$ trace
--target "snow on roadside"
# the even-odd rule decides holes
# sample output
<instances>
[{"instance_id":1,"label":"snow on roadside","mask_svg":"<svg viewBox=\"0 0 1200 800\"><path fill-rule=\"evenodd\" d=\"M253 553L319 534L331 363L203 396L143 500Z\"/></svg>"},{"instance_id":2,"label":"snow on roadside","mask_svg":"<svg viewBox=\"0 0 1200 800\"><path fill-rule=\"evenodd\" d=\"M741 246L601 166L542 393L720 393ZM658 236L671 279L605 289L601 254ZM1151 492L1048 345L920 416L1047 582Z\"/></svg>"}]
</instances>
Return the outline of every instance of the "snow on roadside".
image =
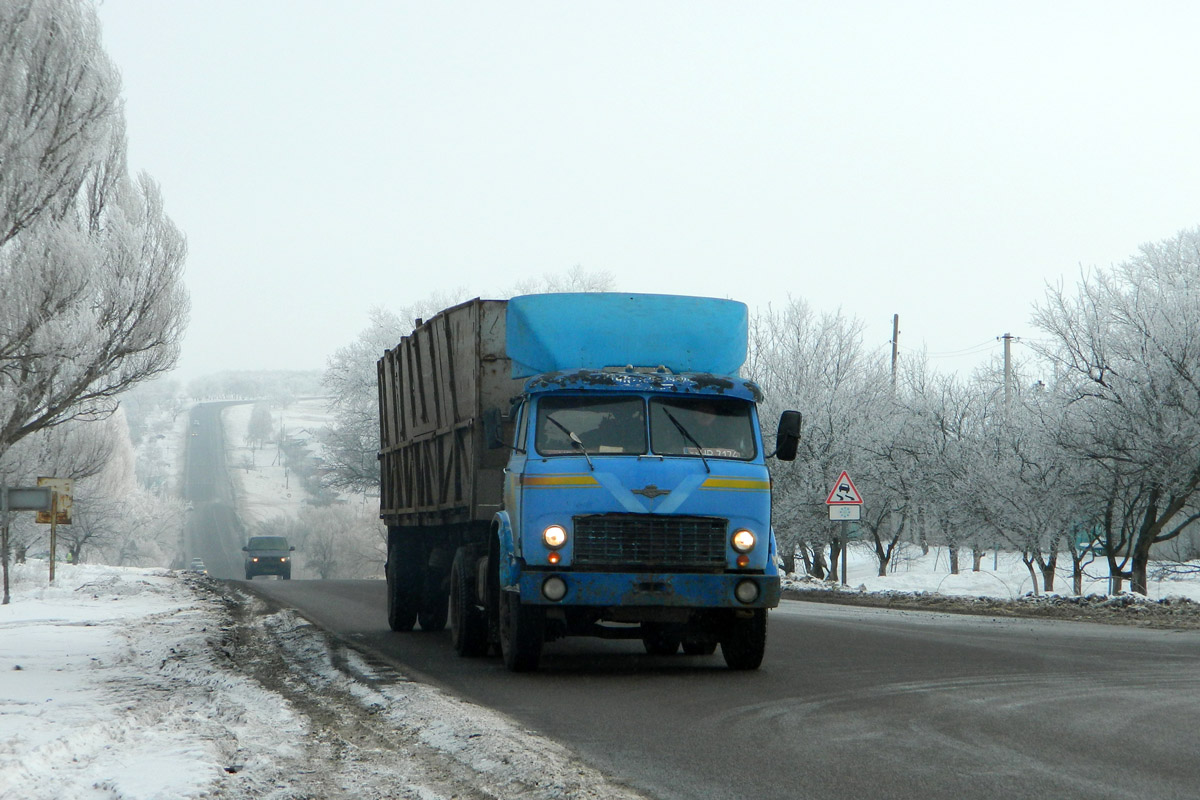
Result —
<instances>
[{"instance_id":1,"label":"snow on roadside","mask_svg":"<svg viewBox=\"0 0 1200 800\"><path fill-rule=\"evenodd\" d=\"M33 561L14 567L12 604L0 606L0 796L4 800L135 800L157 798L397 798L444 799L625 800L639 797L576 760L565 747L521 728L507 718L403 677L389 666L346 647L291 612L272 612L259 601L206 577L166 570L60 564L54 586L47 586L47 563Z\"/></svg>"},{"instance_id":2,"label":"snow on roadside","mask_svg":"<svg viewBox=\"0 0 1200 800\"><path fill-rule=\"evenodd\" d=\"M14 567L12 603L0 607L0 785L0 798L155 798L199 796L218 779L237 748L261 753L304 735L306 723L250 679L220 666L210 643L219 625L216 603L201 597L172 571L59 564L54 586L47 586L48 564L42 560Z\"/></svg>"},{"instance_id":3,"label":"snow on roadside","mask_svg":"<svg viewBox=\"0 0 1200 800\"><path fill-rule=\"evenodd\" d=\"M887 576L879 577L877 561L871 548L864 544L852 543L847 568L847 586L858 591L879 593L890 592L929 593L953 597L987 598L1013 600L1032 593L1032 579L1019 554L1009 552L987 553L978 572L973 571L969 552L964 554L958 575L949 572L949 556L945 547L935 547L923 556L915 546L907 546L904 553ZM1200 581L1195 574L1166 579L1150 578L1147 597L1151 599L1184 598L1200 603ZM1097 558L1084 569L1083 596L1109 594L1107 562ZM1055 591L1060 594L1070 594L1072 585L1070 558L1060 558L1056 574ZM803 577L798 579L785 579L785 588L800 590L808 588L829 588L825 582ZM1045 592L1038 572L1038 587L1040 594Z\"/></svg>"}]
</instances>

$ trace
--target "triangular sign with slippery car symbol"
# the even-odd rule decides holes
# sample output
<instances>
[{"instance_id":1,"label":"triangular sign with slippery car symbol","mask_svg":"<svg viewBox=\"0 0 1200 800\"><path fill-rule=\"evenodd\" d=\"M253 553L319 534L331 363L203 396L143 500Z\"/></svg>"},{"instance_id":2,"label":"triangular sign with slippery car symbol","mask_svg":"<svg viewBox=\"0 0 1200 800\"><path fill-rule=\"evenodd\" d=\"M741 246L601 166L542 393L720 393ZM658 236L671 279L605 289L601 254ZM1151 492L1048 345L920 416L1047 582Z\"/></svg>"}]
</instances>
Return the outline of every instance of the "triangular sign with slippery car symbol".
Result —
<instances>
[{"instance_id":1,"label":"triangular sign with slippery car symbol","mask_svg":"<svg viewBox=\"0 0 1200 800\"><path fill-rule=\"evenodd\" d=\"M834 485L826 501L826 505L863 505L863 500L846 471L842 471Z\"/></svg>"}]
</instances>

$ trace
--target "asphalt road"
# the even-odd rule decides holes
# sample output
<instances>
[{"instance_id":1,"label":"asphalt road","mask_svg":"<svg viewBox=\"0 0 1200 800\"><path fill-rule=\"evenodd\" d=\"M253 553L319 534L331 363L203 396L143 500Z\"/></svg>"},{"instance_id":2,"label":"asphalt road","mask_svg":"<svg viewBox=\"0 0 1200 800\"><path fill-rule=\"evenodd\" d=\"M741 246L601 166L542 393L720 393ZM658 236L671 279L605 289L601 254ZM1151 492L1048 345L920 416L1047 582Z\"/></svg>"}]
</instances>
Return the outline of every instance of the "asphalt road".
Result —
<instances>
[{"instance_id":1,"label":"asphalt road","mask_svg":"<svg viewBox=\"0 0 1200 800\"><path fill-rule=\"evenodd\" d=\"M244 576L242 547L246 541L246 534L237 514L234 493L225 462L224 435L220 419L221 410L235 403L227 402L200 403L192 409L184 458L183 498L191 505L184 532L186 563L196 556L203 559L210 575L217 578L230 579Z\"/></svg>"},{"instance_id":2,"label":"asphalt road","mask_svg":"<svg viewBox=\"0 0 1200 800\"><path fill-rule=\"evenodd\" d=\"M771 615L767 660L758 672L728 672L720 656L649 657L636 642L572 639L549 644L538 674L509 674L497 658L463 660L454 654L447 634L392 634L385 625L383 582L254 582L254 589L395 664L403 671L502 712L573 747L597 767L658 798L839 798L912 798L916 800L986 798L1053 798L1057 800L1197 798L1200 794L1196 755L1200 748L1200 635L1081 623L986 618L787 602Z\"/></svg>"},{"instance_id":3,"label":"asphalt road","mask_svg":"<svg viewBox=\"0 0 1200 800\"><path fill-rule=\"evenodd\" d=\"M498 710L572 747L595 766L658 799L757 798L764 800L875 798L926 800L1042 798L1049 800L1192 800L1200 796L1200 632L1174 632L1082 623L988 618L790 602L771 613L767 658L758 672L727 671L720 656L650 657L637 642L571 639L547 645L540 672L509 674L497 658L457 658L445 632L397 634L387 629L381 581L257 581L242 584L396 664L401 671ZM212 419L201 416L188 458L189 496L195 506L187 540L217 578L239 576L242 538L217 445L204 445Z\"/></svg>"}]
</instances>

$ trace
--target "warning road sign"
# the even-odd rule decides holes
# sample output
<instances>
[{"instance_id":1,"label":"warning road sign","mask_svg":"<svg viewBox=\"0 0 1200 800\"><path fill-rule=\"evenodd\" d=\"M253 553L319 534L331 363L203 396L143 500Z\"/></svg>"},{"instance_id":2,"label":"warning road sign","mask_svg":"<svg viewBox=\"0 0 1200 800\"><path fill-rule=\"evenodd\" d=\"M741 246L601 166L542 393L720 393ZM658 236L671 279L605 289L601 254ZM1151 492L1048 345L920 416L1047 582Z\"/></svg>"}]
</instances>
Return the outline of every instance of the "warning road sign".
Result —
<instances>
[{"instance_id":1,"label":"warning road sign","mask_svg":"<svg viewBox=\"0 0 1200 800\"><path fill-rule=\"evenodd\" d=\"M829 505L863 505L863 500L846 471L842 471L825 502Z\"/></svg>"}]
</instances>

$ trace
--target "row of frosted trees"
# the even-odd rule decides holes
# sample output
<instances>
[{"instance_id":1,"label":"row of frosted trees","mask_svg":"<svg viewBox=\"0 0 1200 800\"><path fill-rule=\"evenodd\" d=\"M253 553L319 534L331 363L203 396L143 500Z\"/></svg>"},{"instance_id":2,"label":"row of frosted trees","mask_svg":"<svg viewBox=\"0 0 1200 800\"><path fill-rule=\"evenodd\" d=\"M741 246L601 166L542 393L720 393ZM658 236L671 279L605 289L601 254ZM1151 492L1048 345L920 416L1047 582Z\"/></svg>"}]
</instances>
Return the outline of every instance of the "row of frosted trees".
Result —
<instances>
[{"instance_id":1,"label":"row of frosted trees","mask_svg":"<svg viewBox=\"0 0 1200 800\"><path fill-rule=\"evenodd\" d=\"M977 568L983 551L997 546L1021 553L1036 587L1038 573L1050 591L1060 559L1071 558L1074 592L1081 592L1083 563L1096 557L1107 563L1114 588L1145 593L1153 546L1181 537L1200 515L1194 496L1200 479L1200 227L1143 248L1121 265L1083 273L1073 288L1049 287L1030 313L1037 337L1025 339L1007 375L1000 359L968 377L939 374L921 356L904 356L893 369L890 355L864 347L861 323L841 314L816 314L801 300L754 316L748 375L761 383L772 407L763 410L768 420L782 407L798 408L805 418L801 457L789 464L775 463L776 527L785 556L798 552L808 573L834 575L845 545L823 502L841 469L849 470L866 501L859 529L873 546L882 576L903 541L948 547L955 573L961 552L972 551Z\"/></svg>"},{"instance_id":2,"label":"row of frosted trees","mask_svg":"<svg viewBox=\"0 0 1200 800\"><path fill-rule=\"evenodd\" d=\"M182 276L186 252L185 237L166 214L159 187L148 175L129 175L119 74L103 49L94 3L84 0L6 0L0 3L0 487L30 485L38 475L76 479L76 521L68 533L72 555L78 557L85 542L126 540L135 520L154 520L155 503L131 495L128 435L115 414L119 397L137 384L169 371L176 362L190 307ZM135 536L150 542L139 554L130 546L111 545L120 558L150 558L162 555L153 531ZM0 516L0 549L5 602L8 598L8 526L29 522ZM18 529L13 542L19 550L31 542Z\"/></svg>"}]
</instances>

